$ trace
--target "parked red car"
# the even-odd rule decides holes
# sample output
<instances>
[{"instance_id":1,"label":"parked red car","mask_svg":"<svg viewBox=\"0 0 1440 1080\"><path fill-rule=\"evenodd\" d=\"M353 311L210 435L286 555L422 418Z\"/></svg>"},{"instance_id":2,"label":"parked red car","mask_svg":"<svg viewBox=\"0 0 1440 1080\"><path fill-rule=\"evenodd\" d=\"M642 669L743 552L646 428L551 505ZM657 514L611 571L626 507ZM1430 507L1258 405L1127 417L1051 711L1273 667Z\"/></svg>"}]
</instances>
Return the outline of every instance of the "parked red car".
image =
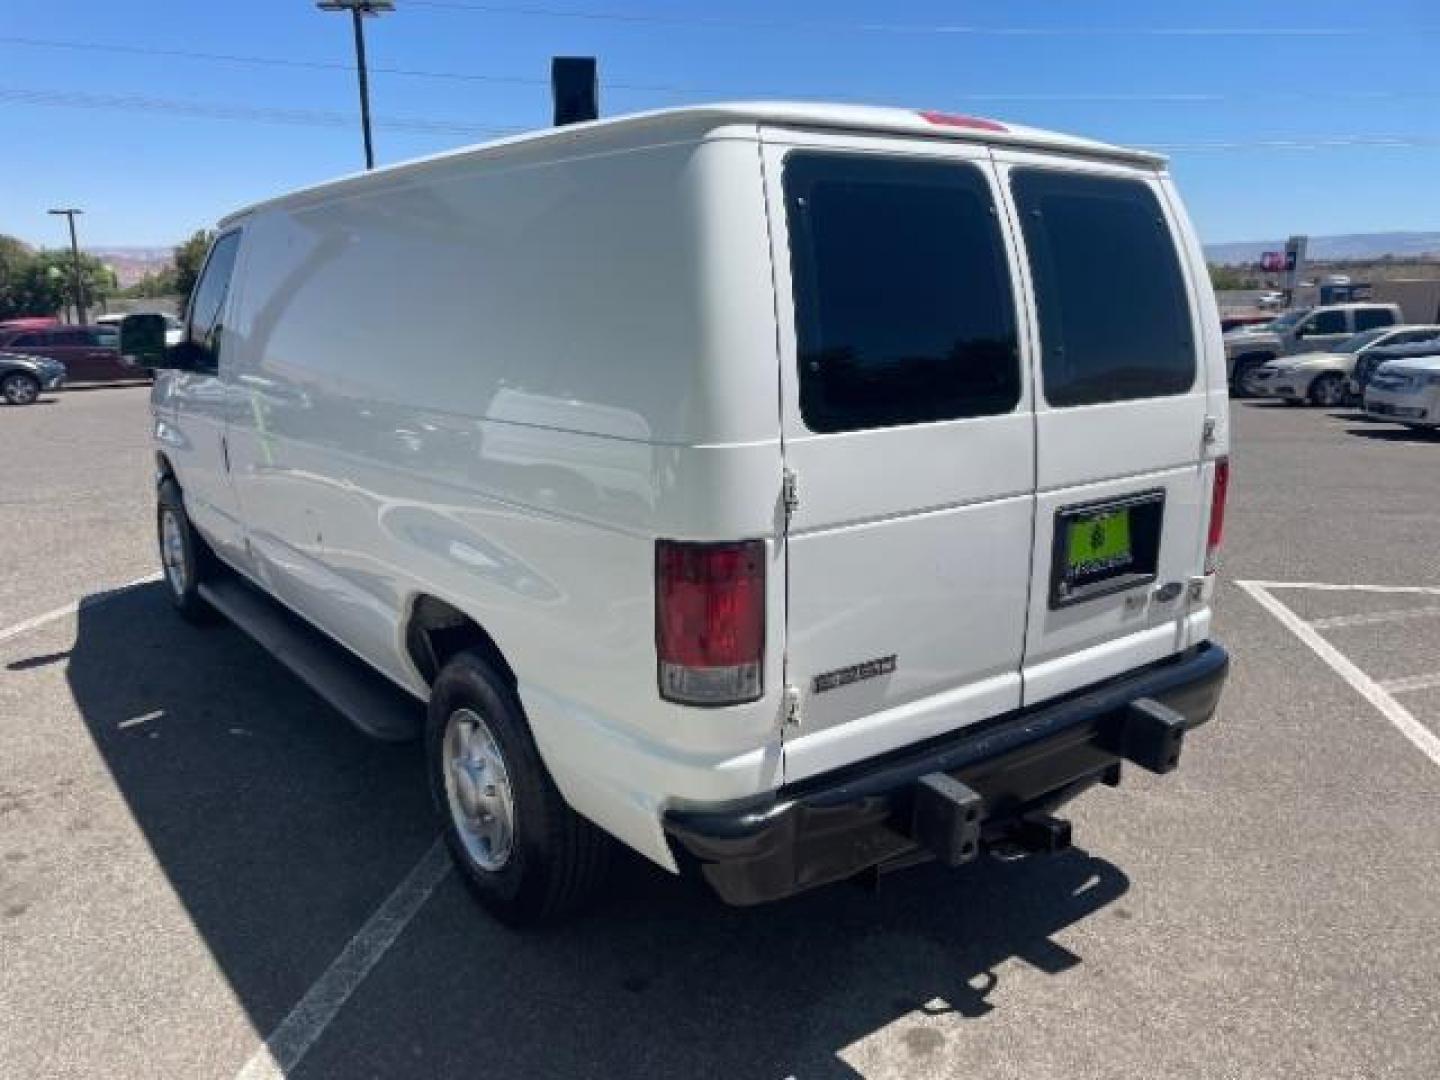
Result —
<instances>
[{"instance_id":1,"label":"parked red car","mask_svg":"<svg viewBox=\"0 0 1440 1080\"><path fill-rule=\"evenodd\" d=\"M118 329L113 326L54 326L40 328L0 330L0 349L8 352L45 357L61 361L68 371L67 383L130 381L141 380L149 377L149 372L122 362L118 347Z\"/></svg>"}]
</instances>

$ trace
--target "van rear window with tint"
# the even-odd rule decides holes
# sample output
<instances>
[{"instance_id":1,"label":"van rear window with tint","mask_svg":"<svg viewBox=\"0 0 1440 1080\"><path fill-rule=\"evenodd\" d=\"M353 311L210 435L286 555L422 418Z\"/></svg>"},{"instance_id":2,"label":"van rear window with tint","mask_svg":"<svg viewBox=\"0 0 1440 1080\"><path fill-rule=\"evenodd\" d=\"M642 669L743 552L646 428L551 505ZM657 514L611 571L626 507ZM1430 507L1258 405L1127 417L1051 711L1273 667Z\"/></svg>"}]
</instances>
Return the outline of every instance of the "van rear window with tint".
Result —
<instances>
[{"instance_id":1,"label":"van rear window with tint","mask_svg":"<svg viewBox=\"0 0 1440 1080\"><path fill-rule=\"evenodd\" d=\"M1022 220L1040 321L1044 396L1051 406L1073 406L1179 394L1190 390L1196 379L1196 358L1189 310L1175 244L1153 191L1139 181L1024 168L1013 173L1012 188Z\"/></svg>"},{"instance_id":2,"label":"van rear window with tint","mask_svg":"<svg viewBox=\"0 0 1440 1080\"><path fill-rule=\"evenodd\" d=\"M1014 410L1021 392L1012 291L992 195L983 173L966 164L807 153L788 157L784 175L795 298L801 413L811 431L834 432L999 414Z\"/></svg>"}]
</instances>

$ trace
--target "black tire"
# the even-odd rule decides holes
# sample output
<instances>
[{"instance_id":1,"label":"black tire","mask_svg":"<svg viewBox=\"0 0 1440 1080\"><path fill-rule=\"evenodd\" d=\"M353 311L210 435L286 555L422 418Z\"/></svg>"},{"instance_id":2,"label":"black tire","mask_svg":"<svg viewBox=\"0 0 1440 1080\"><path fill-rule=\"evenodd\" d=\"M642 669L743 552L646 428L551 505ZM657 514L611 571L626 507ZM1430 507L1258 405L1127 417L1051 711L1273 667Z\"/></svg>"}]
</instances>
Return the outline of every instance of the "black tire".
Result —
<instances>
[{"instance_id":1,"label":"black tire","mask_svg":"<svg viewBox=\"0 0 1440 1080\"><path fill-rule=\"evenodd\" d=\"M11 371L0 378L0 396L6 404L18 406L29 405L38 399L42 389L41 384L38 379L22 371Z\"/></svg>"},{"instance_id":2,"label":"black tire","mask_svg":"<svg viewBox=\"0 0 1440 1080\"><path fill-rule=\"evenodd\" d=\"M1238 357L1233 368L1230 391L1232 397L1245 398L1255 397L1245 388L1245 381L1249 374L1259 367L1273 359L1271 355L1261 354L1251 354Z\"/></svg>"},{"instance_id":3,"label":"black tire","mask_svg":"<svg viewBox=\"0 0 1440 1080\"><path fill-rule=\"evenodd\" d=\"M612 841L604 832L574 812L565 802L542 762L514 688L477 653L466 651L449 660L436 678L429 703L425 737L428 781L445 840L461 878L477 900L500 921L517 928L553 923L581 909L598 891L608 871ZM446 738L452 719L467 712L479 716L501 757L512 803L509 853L498 867L485 868L467 845L447 788L447 774L456 775L447 754Z\"/></svg>"},{"instance_id":4,"label":"black tire","mask_svg":"<svg viewBox=\"0 0 1440 1080\"><path fill-rule=\"evenodd\" d=\"M1307 395L1310 403L1317 406L1333 408L1342 407L1345 403L1347 395L1343 376L1334 372L1327 372L1318 376L1312 381Z\"/></svg>"},{"instance_id":5,"label":"black tire","mask_svg":"<svg viewBox=\"0 0 1440 1080\"><path fill-rule=\"evenodd\" d=\"M182 618L197 624L213 621L215 613L199 594L197 587L214 573L214 558L205 542L194 529L185 511L182 491L173 479L168 477L160 482L157 494L157 545L161 559L162 579L171 602ZM176 536L174 555L178 555L179 569L167 562L167 518L173 520Z\"/></svg>"}]
</instances>

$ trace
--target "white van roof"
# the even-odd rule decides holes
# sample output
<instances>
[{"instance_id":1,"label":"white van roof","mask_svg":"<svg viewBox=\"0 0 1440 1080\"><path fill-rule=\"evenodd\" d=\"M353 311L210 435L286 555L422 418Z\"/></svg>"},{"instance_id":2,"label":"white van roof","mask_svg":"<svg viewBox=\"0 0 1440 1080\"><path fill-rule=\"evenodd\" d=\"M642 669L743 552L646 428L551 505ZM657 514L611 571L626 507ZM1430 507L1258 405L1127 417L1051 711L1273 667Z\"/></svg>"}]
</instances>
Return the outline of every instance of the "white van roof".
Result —
<instances>
[{"instance_id":1,"label":"white van roof","mask_svg":"<svg viewBox=\"0 0 1440 1080\"><path fill-rule=\"evenodd\" d=\"M729 125L788 127L918 137L1036 149L1157 167L1166 163L1163 155L1001 121L938 110L795 102L743 102L696 105L628 114L562 127L544 128L332 180L255 204L227 216L222 225L262 206L312 197L348 194L436 166L506 152L544 155L547 151L570 156L588 147L610 150L624 145L697 138Z\"/></svg>"}]
</instances>

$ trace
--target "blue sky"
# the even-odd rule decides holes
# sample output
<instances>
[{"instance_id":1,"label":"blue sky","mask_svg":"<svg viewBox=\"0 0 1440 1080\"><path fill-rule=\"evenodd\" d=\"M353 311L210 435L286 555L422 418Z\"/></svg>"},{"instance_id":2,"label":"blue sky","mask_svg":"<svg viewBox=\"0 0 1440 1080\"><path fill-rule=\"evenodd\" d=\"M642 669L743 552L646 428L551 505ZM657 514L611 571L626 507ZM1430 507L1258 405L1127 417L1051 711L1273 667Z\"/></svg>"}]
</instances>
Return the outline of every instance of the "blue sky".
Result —
<instances>
[{"instance_id":1,"label":"blue sky","mask_svg":"<svg viewBox=\"0 0 1440 1080\"><path fill-rule=\"evenodd\" d=\"M1173 146L1173 169L1205 241L1440 227L1440 7L1431 0L1309 0L1303 4L1026 0L984 4L934 0L698 3L691 0L397 0L397 11L367 25L378 161L387 163L485 139L484 131L548 123L548 59L555 53L599 56L603 112L616 113L701 100L770 97L845 99L965 111L1127 143ZM352 60L348 19L316 11L312 0L126 0L3 0L0 9L0 230L48 247L63 243L62 220L44 215L52 205L83 206L82 244L165 245L256 198L355 170L361 161ZM269 64L175 55L179 53L266 59ZM1380 147L1355 142L1382 137L1402 144ZM466 76L423 77L386 68Z\"/></svg>"}]
</instances>

